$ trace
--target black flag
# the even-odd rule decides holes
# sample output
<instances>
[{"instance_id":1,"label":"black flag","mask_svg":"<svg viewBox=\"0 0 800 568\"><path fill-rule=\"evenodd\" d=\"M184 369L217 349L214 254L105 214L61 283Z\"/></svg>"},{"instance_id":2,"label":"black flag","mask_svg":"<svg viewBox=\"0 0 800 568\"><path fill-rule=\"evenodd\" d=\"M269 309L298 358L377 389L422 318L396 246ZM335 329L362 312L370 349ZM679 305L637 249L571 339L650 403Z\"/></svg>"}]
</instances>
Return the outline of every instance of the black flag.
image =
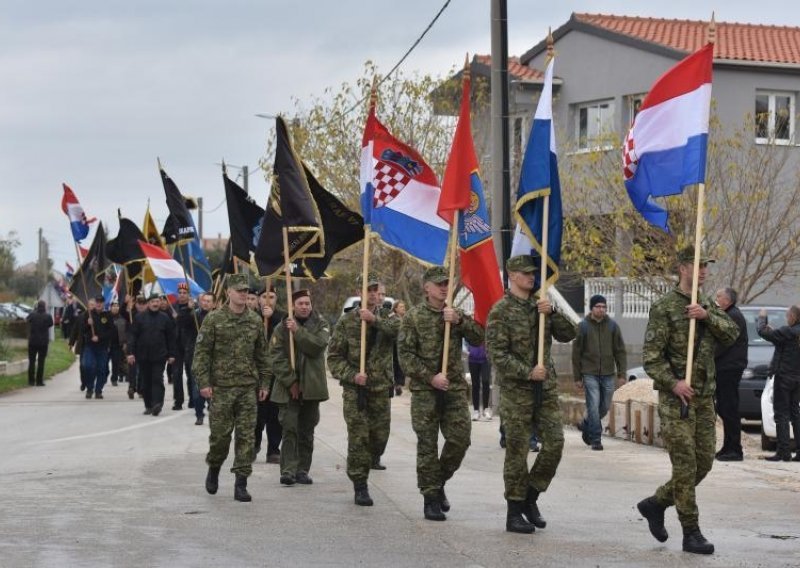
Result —
<instances>
[{"instance_id":1,"label":"black flag","mask_svg":"<svg viewBox=\"0 0 800 568\"><path fill-rule=\"evenodd\" d=\"M247 262L250 260L250 251L255 252L261 229L261 225L265 212L244 190L228 177L223 165L223 176L230 229L230 235L229 245L232 250L232 255Z\"/></svg>"},{"instance_id":2,"label":"black flag","mask_svg":"<svg viewBox=\"0 0 800 568\"><path fill-rule=\"evenodd\" d=\"M313 278L322 278L327 267L335 254L363 240L364 236L364 221L361 215L349 209L336 197L330 193L321 185L308 168L304 165L306 177L320 215L324 236L324 256L320 258L305 258L304 263Z\"/></svg>"},{"instance_id":3,"label":"black flag","mask_svg":"<svg viewBox=\"0 0 800 568\"><path fill-rule=\"evenodd\" d=\"M74 276L70 288L70 293L86 307L89 299L102 295L105 287L110 285L107 280L111 279L111 286L116 277L110 275L108 270L111 266L106 254L106 236L102 222L100 222L89 250L80 267Z\"/></svg>"},{"instance_id":4,"label":"black flag","mask_svg":"<svg viewBox=\"0 0 800 568\"><path fill-rule=\"evenodd\" d=\"M124 265L133 262L143 262L145 258L137 241L147 241L142 232L130 219L119 216L119 231L116 237L108 241L106 247L106 256L112 262Z\"/></svg>"},{"instance_id":5,"label":"black flag","mask_svg":"<svg viewBox=\"0 0 800 568\"><path fill-rule=\"evenodd\" d=\"M196 230L191 215L188 210L185 197L181 194L175 183L161 167L159 162L159 169L166 197L166 201L170 214L163 233L167 244L181 244L185 242L194 240L196 236Z\"/></svg>"},{"instance_id":6,"label":"black flag","mask_svg":"<svg viewBox=\"0 0 800 568\"><path fill-rule=\"evenodd\" d=\"M321 257L324 253L324 244L319 214L306 177L303 165L292 146L288 131L282 118L278 117L276 121L277 142L273 172L280 211L275 210L273 201L269 199L258 244L254 255L259 274L263 276L273 276L283 265L283 252L282 227L288 228L289 256L291 261L306 257ZM277 232L272 229L277 226Z\"/></svg>"}]
</instances>

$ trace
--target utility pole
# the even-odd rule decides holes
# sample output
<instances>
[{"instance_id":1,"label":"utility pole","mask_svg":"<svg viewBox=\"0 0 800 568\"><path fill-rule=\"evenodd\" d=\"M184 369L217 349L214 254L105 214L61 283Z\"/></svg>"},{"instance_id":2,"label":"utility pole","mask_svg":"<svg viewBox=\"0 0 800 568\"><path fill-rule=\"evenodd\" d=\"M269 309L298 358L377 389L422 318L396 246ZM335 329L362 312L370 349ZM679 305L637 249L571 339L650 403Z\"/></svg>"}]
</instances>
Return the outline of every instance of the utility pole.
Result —
<instances>
[{"instance_id":1,"label":"utility pole","mask_svg":"<svg viewBox=\"0 0 800 568\"><path fill-rule=\"evenodd\" d=\"M491 221L492 226L500 229L500 238L495 241L496 254L502 269L510 253L511 246L510 167L509 151L508 52L507 23L507 0L491 0L491 145L492 167L491 188L492 198ZM504 281L508 278L503 268Z\"/></svg>"},{"instance_id":2,"label":"utility pole","mask_svg":"<svg viewBox=\"0 0 800 568\"><path fill-rule=\"evenodd\" d=\"M202 241L203 235L203 200L202 196L197 198L198 206L198 227L199 237Z\"/></svg>"}]
</instances>

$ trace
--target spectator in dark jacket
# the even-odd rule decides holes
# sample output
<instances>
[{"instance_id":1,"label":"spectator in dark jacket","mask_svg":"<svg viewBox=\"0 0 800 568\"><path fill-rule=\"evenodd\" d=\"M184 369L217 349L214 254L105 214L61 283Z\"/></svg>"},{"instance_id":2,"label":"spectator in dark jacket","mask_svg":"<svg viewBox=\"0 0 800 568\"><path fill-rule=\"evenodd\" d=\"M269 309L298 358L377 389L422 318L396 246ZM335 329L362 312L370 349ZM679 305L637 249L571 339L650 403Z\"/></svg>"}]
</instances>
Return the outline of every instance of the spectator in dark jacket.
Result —
<instances>
[{"instance_id":1,"label":"spectator in dark jacket","mask_svg":"<svg viewBox=\"0 0 800 568\"><path fill-rule=\"evenodd\" d=\"M738 294L734 289L727 287L716 291L716 303L736 324L739 330L739 334L735 342L728 347L718 344L715 352L716 384L715 404L717 414L723 422L724 430L723 445L716 455L718 461L743 461L743 452L741 442L741 419L739 413L739 384L748 360L748 337L745 319L736 305Z\"/></svg>"},{"instance_id":2,"label":"spectator in dark jacket","mask_svg":"<svg viewBox=\"0 0 800 568\"><path fill-rule=\"evenodd\" d=\"M481 402L483 407L483 415L487 421L492 419L492 410L490 406L491 384L491 370L486 351L485 343L475 347L468 344L468 365L471 379L472 389L472 398L473 410L472 421L478 421L481 417Z\"/></svg>"},{"instance_id":3,"label":"spectator in dark jacket","mask_svg":"<svg viewBox=\"0 0 800 568\"><path fill-rule=\"evenodd\" d=\"M136 315L128 337L128 365L138 365L138 378L140 391L143 396L145 407L144 415L158 416L163 407L165 391L163 381L165 363L174 363L176 350L176 339L175 324L172 317L162 310L159 296L153 293L148 300L148 309Z\"/></svg>"},{"instance_id":4,"label":"spectator in dark jacket","mask_svg":"<svg viewBox=\"0 0 800 568\"><path fill-rule=\"evenodd\" d=\"M70 294L68 297L69 303L64 309L61 319L61 326L63 337L68 340L72 334L72 330L78 318L83 312L82 306Z\"/></svg>"},{"instance_id":5,"label":"spectator in dark jacket","mask_svg":"<svg viewBox=\"0 0 800 568\"><path fill-rule=\"evenodd\" d=\"M35 310L26 317L29 324L28 353L29 360L28 375L28 385L44 386L44 366L49 344L49 330L54 324L52 316L47 312L45 302L41 299L37 304Z\"/></svg>"},{"instance_id":6,"label":"spectator in dark jacket","mask_svg":"<svg viewBox=\"0 0 800 568\"><path fill-rule=\"evenodd\" d=\"M773 406L777 437L777 451L775 455L765 458L769 461L791 461L789 425L793 427L795 442L800 438L800 306L790 306L787 311L786 318L787 325L776 329L769 327L766 310L760 310L757 331L760 336L775 345L775 350L770 368L774 374ZM800 461L800 449L793 460Z\"/></svg>"}]
</instances>

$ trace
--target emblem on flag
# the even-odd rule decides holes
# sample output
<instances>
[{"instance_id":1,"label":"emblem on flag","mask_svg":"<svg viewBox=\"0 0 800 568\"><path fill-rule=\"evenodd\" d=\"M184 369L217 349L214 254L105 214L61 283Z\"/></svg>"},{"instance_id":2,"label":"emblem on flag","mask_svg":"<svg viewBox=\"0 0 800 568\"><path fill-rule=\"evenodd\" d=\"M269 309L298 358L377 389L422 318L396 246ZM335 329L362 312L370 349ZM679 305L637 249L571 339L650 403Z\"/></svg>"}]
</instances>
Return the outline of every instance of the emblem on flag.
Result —
<instances>
[{"instance_id":1,"label":"emblem on flag","mask_svg":"<svg viewBox=\"0 0 800 568\"><path fill-rule=\"evenodd\" d=\"M633 130L631 129L627 134L623 146L623 171L624 179L628 180L632 179L638 166L638 157L635 152L635 148L633 136Z\"/></svg>"},{"instance_id":2,"label":"emblem on flag","mask_svg":"<svg viewBox=\"0 0 800 568\"><path fill-rule=\"evenodd\" d=\"M419 163L405 156L401 153L386 148L374 165L375 174L374 181L373 208L380 208L393 200L413 178L422 172L422 168Z\"/></svg>"}]
</instances>

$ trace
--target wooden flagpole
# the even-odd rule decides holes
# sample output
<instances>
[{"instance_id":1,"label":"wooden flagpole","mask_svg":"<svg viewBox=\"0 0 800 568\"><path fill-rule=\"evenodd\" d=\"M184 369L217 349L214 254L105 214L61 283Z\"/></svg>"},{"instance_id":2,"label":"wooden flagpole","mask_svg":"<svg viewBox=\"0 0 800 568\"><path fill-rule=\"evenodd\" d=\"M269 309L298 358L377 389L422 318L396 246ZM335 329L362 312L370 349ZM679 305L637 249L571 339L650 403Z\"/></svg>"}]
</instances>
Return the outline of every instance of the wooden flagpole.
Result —
<instances>
[{"instance_id":1,"label":"wooden flagpole","mask_svg":"<svg viewBox=\"0 0 800 568\"><path fill-rule=\"evenodd\" d=\"M458 240L458 233L460 210L455 210L451 227L450 244L449 242L450 249L448 254L449 270L449 275L447 296L445 306L452 307L454 291L456 252ZM445 322L443 351L442 358L442 372L446 378L449 356L450 338L451 322Z\"/></svg>"},{"instance_id":2,"label":"wooden flagpole","mask_svg":"<svg viewBox=\"0 0 800 568\"><path fill-rule=\"evenodd\" d=\"M370 244L370 224L364 225L364 247L362 265L361 308L367 308L368 283ZM366 371L366 344L367 322L362 319L360 330L360 347L359 372L363 375Z\"/></svg>"},{"instance_id":3,"label":"wooden flagpole","mask_svg":"<svg viewBox=\"0 0 800 568\"><path fill-rule=\"evenodd\" d=\"M291 281L291 269L288 236L288 227L282 227L285 268L286 289L287 297L287 310L288 318L293 318L292 286ZM289 349L291 370L295 369L295 359L294 338L293 333L289 330Z\"/></svg>"}]
</instances>

